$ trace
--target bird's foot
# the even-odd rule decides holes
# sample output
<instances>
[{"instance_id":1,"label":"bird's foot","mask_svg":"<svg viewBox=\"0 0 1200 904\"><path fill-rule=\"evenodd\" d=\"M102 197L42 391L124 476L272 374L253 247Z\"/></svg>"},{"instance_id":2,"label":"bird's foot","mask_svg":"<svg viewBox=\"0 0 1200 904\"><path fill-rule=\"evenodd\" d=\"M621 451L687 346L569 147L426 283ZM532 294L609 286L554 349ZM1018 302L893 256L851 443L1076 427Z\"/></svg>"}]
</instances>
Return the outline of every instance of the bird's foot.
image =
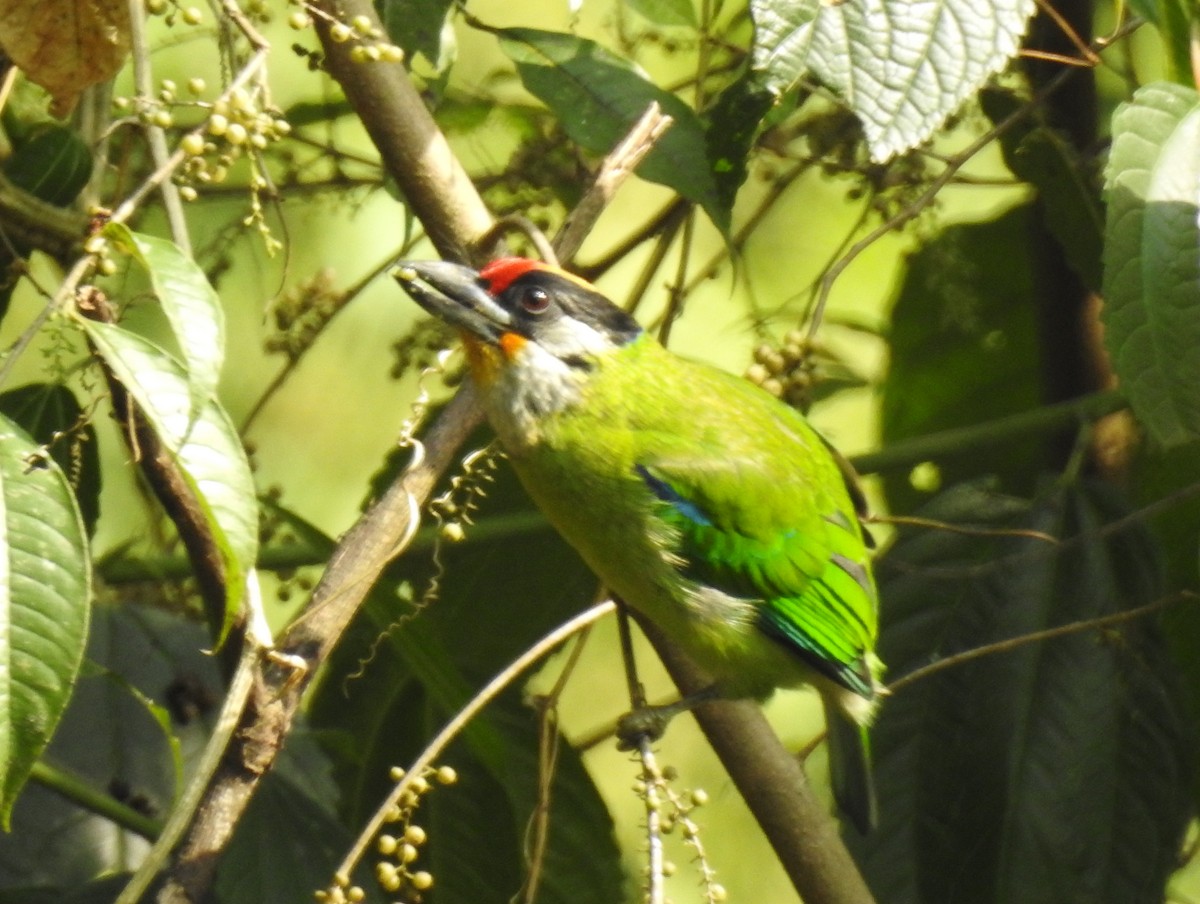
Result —
<instances>
[{"instance_id":1,"label":"bird's foot","mask_svg":"<svg viewBox=\"0 0 1200 904\"><path fill-rule=\"evenodd\" d=\"M667 725L678 711L674 706L645 706L626 713L617 722L616 733L618 750L629 751L640 749L644 741L651 743L658 741L665 732Z\"/></svg>"},{"instance_id":2,"label":"bird's foot","mask_svg":"<svg viewBox=\"0 0 1200 904\"><path fill-rule=\"evenodd\" d=\"M652 743L658 741L665 732L667 725L676 715L690 710L700 704L717 698L720 694L714 685L699 692L665 705L646 705L628 712L617 721L616 734L619 750L628 751L639 749L644 741Z\"/></svg>"}]
</instances>

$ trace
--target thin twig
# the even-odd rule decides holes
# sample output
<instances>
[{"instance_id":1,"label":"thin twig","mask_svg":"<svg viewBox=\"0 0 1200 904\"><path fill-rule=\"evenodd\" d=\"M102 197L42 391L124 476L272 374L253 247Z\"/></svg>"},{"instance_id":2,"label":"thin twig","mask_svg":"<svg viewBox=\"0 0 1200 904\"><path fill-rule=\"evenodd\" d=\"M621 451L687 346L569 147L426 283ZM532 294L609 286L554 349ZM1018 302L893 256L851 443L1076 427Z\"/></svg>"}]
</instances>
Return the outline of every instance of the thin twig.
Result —
<instances>
[{"instance_id":1,"label":"thin twig","mask_svg":"<svg viewBox=\"0 0 1200 904\"><path fill-rule=\"evenodd\" d=\"M613 612L617 606L611 601L605 601L594 606L548 633L495 676L453 717L424 749L360 833L359 837L338 866L335 875L339 884L353 873L372 840L386 822L389 810L395 807L417 778L440 757L446 748L484 708L506 689L525 671L566 640Z\"/></svg>"},{"instance_id":2,"label":"thin twig","mask_svg":"<svg viewBox=\"0 0 1200 904\"><path fill-rule=\"evenodd\" d=\"M574 673L591 632L590 624L578 633L552 689L538 702L542 717L539 727L539 792L534 811L530 819L529 830L531 834L528 876L523 893L523 900L528 904L535 904L543 873L550 840L550 810L553 782L561 740L557 715L557 706L570 676Z\"/></svg>"},{"instance_id":3,"label":"thin twig","mask_svg":"<svg viewBox=\"0 0 1200 904\"><path fill-rule=\"evenodd\" d=\"M1046 532L1032 529L1006 528L991 528L951 523L935 519L916 516L884 515L870 513L862 519L865 524L882 524L898 526L918 527L969 536L988 537L1011 537L1032 539L1056 545L1061 542L1060 538Z\"/></svg>"},{"instance_id":4,"label":"thin twig","mask_svg":"<svg viewBox=\"0 0 1200 904\"><path fill-rule=\"evenodd\" d=\"M213 730L206 744L193 779L180 799L173 807L167 822L153 847L113 904L137 904L163 866L190 823L238 723L251 691L259 652L247 634L242 652Z\"/></svg>"},{"instance_id":5,"label":"thin twig","mask_svg":"<svg viewBox=\"0 0 1200 904\"><path fill-rule=\"evenodd\" d=\"M553 266L559 266L559 257L543 231L527 218L518 214L510 214L497 219L493 225L480 239L480 244L485 246L497 244L506 234L517 233L526 237L534 246L540 258Z\"/></svg>"},{"instance_id":6,"label":"thin twig","mask_svg":"<svg viewBox=\"0 0 1200 904\"><path fill-rule=\"evenodd\" d=\"M1197 599L1197 594L1185 589L1169 596L1130 610L1123 611L1104 616L1078 621L1048 629L1029 633L977 647L947 656L912 671L887 686L886 693L891 695L923 678L983 657L1011 651L1028 645L1092 630L1099 630L1154 614L1180 601Z\"/></svg>"},{"instance_id":7,"label":"thin twig","mask_svg":"<svg viewBox=\"0 0 1200 904\"><path fill-rule=\"evenodd\" d=\"M642 798L646 819L645 827L647 850L646 881L646 900L651 904L662 904L665 898L664 877L664 849L661 820L661 802L655 777L660 774L652 748L652 741L648 733L642 733L637 740L636 750L641 763L643 785ZM629 610L622 600L618 600L618 625L620 644L631 707L634 712L645 708L647 704L643 686L637 672Z\"/></svg>"},{"instance_id":8,"label":"thin twig","mask_svg":"<svg viewBox=\"0 0 1200 904\"><path fill-rule=\"evenodd\" d=\"M129 0L130 41L136 95L141 102L147 104L151 103L154 90L150 51L145 28L145 0ZM173 240L186 257L192 257L193 253L182 201L177 187L173 181L165 179L160 186L163 205ZM151 159L156 169L164 168L170 157L164 129L153 122L152 118L147 117L143 125L150 151Z\"/></svg>"},{"instance_id":9,"label":"thin twig","mask_svg":"<svg viewBox=\"0 0 1200 904\"><path fill-rule=\"evenodd\" d=\"M636 168L670 126L673 120L654 102L650 106L622 141L603 161L591 186L574 209L567 217L554 241L554 247L560 260L571 261L618 189Z\"/></svg>"}]
</instances>

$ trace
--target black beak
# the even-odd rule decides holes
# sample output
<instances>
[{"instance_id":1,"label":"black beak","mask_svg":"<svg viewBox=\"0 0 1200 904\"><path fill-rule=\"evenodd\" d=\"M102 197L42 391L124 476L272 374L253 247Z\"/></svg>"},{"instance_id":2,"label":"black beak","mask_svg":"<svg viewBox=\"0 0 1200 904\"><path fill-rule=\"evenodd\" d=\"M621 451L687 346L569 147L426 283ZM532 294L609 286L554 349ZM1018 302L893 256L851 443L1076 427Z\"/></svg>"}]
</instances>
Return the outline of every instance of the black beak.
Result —
<instances>
[{"instance_id":1,"label":"black beak","mask_svg":"<svg viewBox=\"0 0 1200 904\"><path fill-rule=\"evenodd\" d=\"M510 328L512 321L510 314L493 299L483 286L476 271L466 266L446 261L402 261L390 272L415 302L431 314L486 341L495 342Z\"/></svg>"}]
</instances>

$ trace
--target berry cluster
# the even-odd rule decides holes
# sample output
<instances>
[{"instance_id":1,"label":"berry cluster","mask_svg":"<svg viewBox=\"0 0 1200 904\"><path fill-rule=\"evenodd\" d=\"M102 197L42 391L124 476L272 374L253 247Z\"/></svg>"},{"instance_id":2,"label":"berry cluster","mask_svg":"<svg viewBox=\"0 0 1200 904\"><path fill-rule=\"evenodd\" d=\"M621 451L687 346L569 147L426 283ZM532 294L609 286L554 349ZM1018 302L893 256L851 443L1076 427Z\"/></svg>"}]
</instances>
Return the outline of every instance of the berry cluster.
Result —
<instances>
[{"instance_id":1,"label":"berry cluster","mask_svg":"<svg viewBox=\"0 0 1200 904\"><path fill-rule=\"evenodd\" d=\"M386 36L367 15L357 15L347 23L330 18L324 13L319 13L327 19L329 37L335 43L342 44L352 41L357 42L350 51L351 60L358 63L377 62L400 63L404 58L404 53L400 47L386 40ZM297 31L306 29L312 25L312 13L307 10L296 10L288 16L288 25Z\"/></svg>"},{"instance_id":2,"label":"berry cluster","mask_svg":"<svg viewBox=\"0 0 1200 904\"><path fill-rule=\"evenodd\" d=\"M457 782L457 773L451 766L442 766L411 779L406 790L386 814L386 822L397 826L394 830L381 834L376 840L375 848L380 857L375 866L375 879L384 892L390 895L402 894L405 901L417 904L423 899L423 894L434 886L434 877L427 871L414 868L427 838L426 830L410 821L422 797L433 789L433 782L446 786ZM360 886L352 884L349 875L338 874L330 887L317 891L315 897L320 904L356 904L366 898L365 890ZM405 779L405 770L394 766L389 774L393 781L400 782Z\"/></svg>"},{"instance_id":3,"label":"berry cluster","mask_svg":"<svg viewBox=\"0 0 1200 904\"><path fill-rule=\"evenodd\" d=\"M773 395L797 407L808 401L813 381L812 347L809 338L799 330L792 330L785 336L782 344L777 347L767 343L760 344L753 352L754 362L745 373L746 378Z\"/></svg>"}]
</instances>

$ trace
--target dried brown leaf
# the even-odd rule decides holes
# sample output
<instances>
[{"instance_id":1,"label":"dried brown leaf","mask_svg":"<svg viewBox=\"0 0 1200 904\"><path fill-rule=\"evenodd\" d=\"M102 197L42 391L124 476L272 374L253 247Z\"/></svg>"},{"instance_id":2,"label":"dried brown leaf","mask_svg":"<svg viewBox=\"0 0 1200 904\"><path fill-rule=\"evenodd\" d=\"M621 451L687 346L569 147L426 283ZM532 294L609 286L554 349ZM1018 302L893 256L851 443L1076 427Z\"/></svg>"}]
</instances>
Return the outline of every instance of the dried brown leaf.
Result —
<instances>
[{"instance_id":1,"label":"dried brown leaf","mask_svg":"<svg viewBox=\"0 0 1200 904\"><path fill-rule=\"evenodd\" d=\"M107 80L121 68L130 49L129 0L0 0L0 47L29 79L47 90L53 98L51 112L58 117L70 113L82 91L90 85Z\"/></svg>"}]
</instances>

